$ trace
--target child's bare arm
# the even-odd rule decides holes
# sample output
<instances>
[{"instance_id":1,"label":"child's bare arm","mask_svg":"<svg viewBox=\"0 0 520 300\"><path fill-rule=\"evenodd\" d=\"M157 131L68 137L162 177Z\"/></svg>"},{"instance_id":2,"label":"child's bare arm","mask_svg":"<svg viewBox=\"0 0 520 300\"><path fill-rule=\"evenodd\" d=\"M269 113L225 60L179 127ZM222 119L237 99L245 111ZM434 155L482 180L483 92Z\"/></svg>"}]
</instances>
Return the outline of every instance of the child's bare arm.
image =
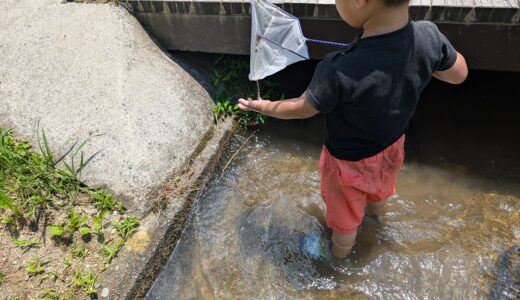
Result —
<instances>
[{"instance_id":1,"label":"child's bare arm","mask_svg":"<svg viewBox=\"0 0 520 300\"><path fill-rule=\"evenodd\" d=\"M319 113L305 98L305 94L303 94L299 97L285 100L273 101L260 99L256 100L252 100L251 98L245 99L239 99L239 108L245 111L253 110L265 114L265 115L281 119L302 119L311 117Z\"/></svg>"},{"instance_id":2,"label":"child's bare arm","mask_svg":"<svg viewBox=\"0 0 520 300\"><path fill-rule=\"evenodd\" d=\"M457 57L454 65L450 68L444 71L437 71L433 73L433 76L438 79L452 84L459 84L463 82L467 77L468 71L465 59L461 54L457 52Z\"/></svg>"}]
</instances>

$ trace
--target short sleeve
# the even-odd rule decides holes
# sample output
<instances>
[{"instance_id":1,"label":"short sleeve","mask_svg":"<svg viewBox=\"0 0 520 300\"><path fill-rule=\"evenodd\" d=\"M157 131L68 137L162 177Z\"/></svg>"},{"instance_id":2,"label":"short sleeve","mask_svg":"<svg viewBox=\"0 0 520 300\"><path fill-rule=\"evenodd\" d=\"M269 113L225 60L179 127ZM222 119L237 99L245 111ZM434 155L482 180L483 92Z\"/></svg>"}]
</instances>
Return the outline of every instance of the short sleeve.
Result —
<instances>
[{"instance_id":1,"label":"short sleeve","mask_svg":"<svg viewBox=\"0 0 520 300\"><path fill-rule=\"evenodd\" d=\"M436 69L436 71L444 71L450 68L455 64L457 56L457 53L455 49L451 44L447 38L437 29L436 31L439 36L440 42L440 58L439 63Z\"/></svg>"},{"instance_id":2,"label":"short sleeve","mask_svg":"<svg viewBox=\"0 0 520 300\"><path fill-rule=\"evenodd\" d=\"M305 92L305 98L315 109L323 113L327 113L331 111L336 107L341 95L341 90L336 72L329 60L326 58L318 64L311 81Z\"/></svg>"}]
</instances>

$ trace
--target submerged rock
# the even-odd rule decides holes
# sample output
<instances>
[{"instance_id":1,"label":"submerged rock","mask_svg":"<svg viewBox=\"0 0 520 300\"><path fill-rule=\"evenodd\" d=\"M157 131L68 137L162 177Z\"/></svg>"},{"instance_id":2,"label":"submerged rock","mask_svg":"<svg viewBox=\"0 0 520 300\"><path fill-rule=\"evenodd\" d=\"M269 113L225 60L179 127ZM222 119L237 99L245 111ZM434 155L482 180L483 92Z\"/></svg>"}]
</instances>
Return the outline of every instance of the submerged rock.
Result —
<instances>
[{"instance_id":1,"label":"submerged rock","mask_svg":"<svg viewBox=\"0 0 520 300\"><path fill-rule=\"evenodd\" d=\"M492 287L489 295L489 299L520 299L520 245L515 245L500 256L496 270L494 274L497 279Z\"/></svg>"}]
</instances>

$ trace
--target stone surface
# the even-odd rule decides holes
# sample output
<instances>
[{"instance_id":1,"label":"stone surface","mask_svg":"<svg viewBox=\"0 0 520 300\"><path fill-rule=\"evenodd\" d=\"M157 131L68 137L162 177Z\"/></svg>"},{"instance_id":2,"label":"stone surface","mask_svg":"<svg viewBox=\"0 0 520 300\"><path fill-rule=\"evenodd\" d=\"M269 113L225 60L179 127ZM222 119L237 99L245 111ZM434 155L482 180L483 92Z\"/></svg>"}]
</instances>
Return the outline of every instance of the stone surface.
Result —
<instances>
[{"instance_id":1,"label":"stone surface","mask_svg":"<svg viewBox=\"0 0 520 300\"><path fill-rule=\"evenodd\" d=\"M109 289L107 288L103 288L101 293L101 297L105 298L109 296Z\"/></svg>"},{"instance_id":2,"label":"stone surface","mask_svg":"<svg viewBox=\"0 0 520 300\"><path fill-rule=\"evenodd\" d=\"M220 123L215 129L213 134L204 148L190 166L187 175L186 188L182 194L167 192L162 195L169 201L160 211L153 211L142 220L138 231L130 238L106 271L100 276L101 290L110 289L110 299L143 299L149 288L153 283L166 263L187 223L192 206L196 204L206 184L214 173L224 151L232 135L233 127L233 121L229 118L224 122Z\"/></svg>"},{"instance_id":3,"label":"stone surface","mask_svg":"<svg viewBox=\"0 0 520 300\"><path fill-rule=\"evenodd\" d=\"M133 17L124 8L106 4L93 4L63 3L59 0L2 0L0 6L3 15L0 19L0 108L0 127L12 128L15 134L37 145L37 128L43 128L56 157L60 157L73 145L88 140L84 148L85 159L92 158L81 176L87 184L106 187L120 197L131 212L142 215L150 208L154 199L153 191L184 166L202 138L213 125L211 112L212 102L206 90L176 63L161 51Z\"/></svg>"}]
</instances>

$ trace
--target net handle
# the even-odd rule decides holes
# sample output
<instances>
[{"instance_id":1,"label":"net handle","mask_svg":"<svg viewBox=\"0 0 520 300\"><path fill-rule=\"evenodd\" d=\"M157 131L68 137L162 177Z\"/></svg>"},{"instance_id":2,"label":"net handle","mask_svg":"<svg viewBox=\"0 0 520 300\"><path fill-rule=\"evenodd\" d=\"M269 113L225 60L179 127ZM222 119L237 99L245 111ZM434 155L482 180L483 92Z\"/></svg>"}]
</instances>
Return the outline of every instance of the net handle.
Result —
<instances>
[{"instance_id":1,"label":"net handle","mask_svg":"<svg viewBox=\"0 0 520 300\"><path fill-rule=\"evenodd\" d=\"M343 47L343 46L347 46L350 44L344 43L343 43L328 41L315 39L305 38L306 41L309 42L325 44L338 46Z\"/></svg>"}]
</instances>

